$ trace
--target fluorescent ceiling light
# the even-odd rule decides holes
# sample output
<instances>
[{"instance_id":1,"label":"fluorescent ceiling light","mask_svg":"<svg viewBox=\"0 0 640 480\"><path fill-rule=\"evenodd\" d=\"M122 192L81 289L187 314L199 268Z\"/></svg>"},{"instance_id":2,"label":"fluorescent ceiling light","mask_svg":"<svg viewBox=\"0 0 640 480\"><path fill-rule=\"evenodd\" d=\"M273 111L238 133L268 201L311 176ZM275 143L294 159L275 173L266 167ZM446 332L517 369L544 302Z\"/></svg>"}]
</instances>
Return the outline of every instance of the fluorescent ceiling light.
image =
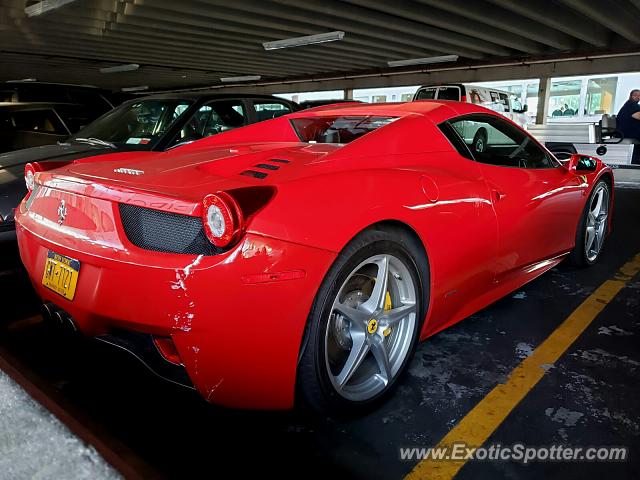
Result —
<instances>
[{"instance_id":1,"label":"fluorescent ceiling light","mask_svg":"<svg viewBox=\"0 0 640 480\"><path fill-rule=\"evenodd\" d=\"M394 61L389 61L388 64L389 67L394 67L414 65L426 64L448 62L455 62L459 58L458 55L443 55L445 56L440 56L420 58L411 59Z\"/></svg>"},{"instance_id":2,"label":"fluorescent ceiling light","mask_svg":"<svg viewBox=\"0 0 640 480\"><path fill-rule=\"evenodd\" d=\"M9 80L5 82L8 83L16 83L31 82L35 82L38 80L35 78L25 78L23 79Z\"/></svg>"},{"instance_id":3,"label":"fluorescent ceiling light","mask_svg":"<svg viewBox=\"0 0 640 480\"><path fill-rule=\"evenodd\" d=\"M121 65L116 65L118 66L100 68L100 73L115 73L133 71L138 69L139 68L139 64L125 64Z\"/></svg>"},{"instance_id":4,"label":"fluorescent ceiling light","mask_svg":"<svg viewBox=\"0 0 640 480\"><path fill-rule=\"evenodd\" d=\"M76 0L43 0L25 8L25 13L28 17L32 17L41 15L48 12L75 1Z\"/></svg>"},{"instance_id":5,"label":"fluorescent ceiling light","mask_svg":"<svg viewBox=\"0 0 640 480\"><path fill-rule=\"evenodd\" d=\"M344 39L345 31L335 31L321 34L298 37L275 41L268 42L264 42L263 46L265 50L270 50L302 46L307 45L323 43L340 40Z\"/></svg>"},{"instance_id":6,"label":"fluorescent ceiling light","mask_svg":"<svg viewBox=\"0 0 640 480\"><path fill-rule=\"evenodd\" d=\"M131 87L123 87L121 90L121 91L126 92L131 92L147 90L150 87L148 86L133 86Z\"/></svg>"},{"instance_id":7,"label":"fluorescent ceiling light","mask_svg":"<svg viewBox=\"0 0 640 480\"><path fill-rule=\"evenodd\" d=\"M261 79L261 75L248 75L244 76L239 76L225 77L219 78L223 82L235 82L252 81L256 81Z\"/></svg>"}]
</instances>

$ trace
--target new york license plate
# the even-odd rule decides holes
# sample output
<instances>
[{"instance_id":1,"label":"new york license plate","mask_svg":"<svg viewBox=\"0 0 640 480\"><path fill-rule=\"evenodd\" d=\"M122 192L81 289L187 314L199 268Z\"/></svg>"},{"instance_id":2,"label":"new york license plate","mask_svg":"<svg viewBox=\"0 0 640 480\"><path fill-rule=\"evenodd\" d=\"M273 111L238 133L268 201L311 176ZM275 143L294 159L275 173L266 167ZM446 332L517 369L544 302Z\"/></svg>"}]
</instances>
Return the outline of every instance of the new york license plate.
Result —
<instances>
[{"instance_id":1,"label":"new york license plate","mask_svg":"<svg viewBox=\"0 0 640 480\"><path fill-rule=\"evenodd\" d=\"M69 300L73 300L75 294L80 268L80 262L76 260L56 253L52 251L48 251L42 282L44 286L61 295Z\"/></svg>"}]
</instances>

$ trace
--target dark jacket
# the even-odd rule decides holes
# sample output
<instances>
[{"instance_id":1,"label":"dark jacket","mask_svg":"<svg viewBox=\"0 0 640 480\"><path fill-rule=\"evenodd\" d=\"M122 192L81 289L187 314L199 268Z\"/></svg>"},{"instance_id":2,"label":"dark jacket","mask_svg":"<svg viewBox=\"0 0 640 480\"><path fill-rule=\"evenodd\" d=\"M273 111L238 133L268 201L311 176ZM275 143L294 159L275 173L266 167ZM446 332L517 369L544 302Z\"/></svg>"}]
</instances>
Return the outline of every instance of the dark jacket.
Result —
<instances>
[{"instance_id":1,"label":"dark jacket","mask_svg":"<svg viewBox=\"0 0 640 480\"><path fill-rule=\"evenodd\" d=\"M640 105L636 102L631 101L633 100L628 100L622 107L618 113L616 119L616 128L622 132L625 138L631 138L640 140L640 121L631 116L635 113L640 112Z\"/></svg>"}]
</instances>

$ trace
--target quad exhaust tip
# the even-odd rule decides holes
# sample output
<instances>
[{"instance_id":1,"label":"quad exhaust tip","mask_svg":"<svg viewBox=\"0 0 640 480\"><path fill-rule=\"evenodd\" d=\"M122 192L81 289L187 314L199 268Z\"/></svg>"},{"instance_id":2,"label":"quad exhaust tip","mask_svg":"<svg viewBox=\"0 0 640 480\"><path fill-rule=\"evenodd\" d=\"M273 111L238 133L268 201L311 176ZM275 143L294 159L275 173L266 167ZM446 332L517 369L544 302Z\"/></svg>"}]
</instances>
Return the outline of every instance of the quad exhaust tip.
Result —
<instances>
[{"instance_id":1,"label":"quad exhaust tip","mask_svg":"<svg viewBox=\"0 0 640 480\"><path fill-rule=\"evenodd\" d=\"M79 331L72 317L67 312L50 302L45 302L41 308L41 313L45 322L64 328L66 330L70 330L74 332Z\"/></svg>"}]
</instances>

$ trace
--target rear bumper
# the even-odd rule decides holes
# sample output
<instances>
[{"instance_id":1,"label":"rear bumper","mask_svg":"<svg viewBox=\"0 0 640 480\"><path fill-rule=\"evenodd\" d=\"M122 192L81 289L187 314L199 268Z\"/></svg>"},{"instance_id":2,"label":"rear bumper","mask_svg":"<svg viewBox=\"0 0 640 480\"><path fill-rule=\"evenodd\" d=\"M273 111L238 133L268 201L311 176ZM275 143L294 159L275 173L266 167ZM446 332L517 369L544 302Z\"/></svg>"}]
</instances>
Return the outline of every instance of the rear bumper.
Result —
<instances>
[{"instance_id":1,"label":"rear bumper","mask_svg":"<svg viewBox=\"0 0 640 480\"><path fill-rule=\"evenodd\" d=\"M192 384L207 400L217 404L238 408L284 409L293 406L297 363L306 321L316 292L327 270L335 258L335 253L247 233L240 244L221 255L198 257L191 255L166 254L135 249L123 253L73 239L68 242L46 238L47 229L41 231L28 221L23 225L17 217L17 234L21 257L36 290L43 300L55 304L70 314L78 328L86 335L105 338L119 331L171 337ZM80 261L80 272L75 298L70 301L41 285L46 256L49 249ZM264 274L290 271L305 272L290 280L274 281Z\"/></svg>"}]
</instances>

